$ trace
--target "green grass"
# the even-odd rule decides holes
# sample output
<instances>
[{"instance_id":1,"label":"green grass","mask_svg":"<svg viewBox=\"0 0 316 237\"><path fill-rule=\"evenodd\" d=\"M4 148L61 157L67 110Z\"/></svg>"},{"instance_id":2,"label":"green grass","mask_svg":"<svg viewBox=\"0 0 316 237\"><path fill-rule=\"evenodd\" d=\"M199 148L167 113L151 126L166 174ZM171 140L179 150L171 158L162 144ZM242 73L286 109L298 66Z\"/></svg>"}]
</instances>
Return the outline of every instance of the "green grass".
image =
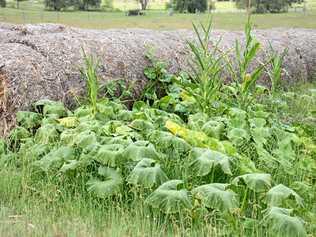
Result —
<instances>
[{"instance_id":1,"label":"green grass","mask_svg":"<svg viewBox=\"0 0 316 237\"><path fill-rule=\"evenodd\" d=\"M98 29L121 28L143 28L164 30L177 29L191 29L192 21L207 21L209 14L202 14L198 15L192 14L175 14L169 17L165 11L147 11L146 16L128 17L122 12L111 13L99 12L56 12L42 11L20 10L12 9L8 8L4 9L0 8L0 21L20 24L27 23L58 23L77 27ZM310 11L305 15L300 12L294 13L294 12L282 14L254 15L252 19L256 28L290 27L309 28L316 28L316 11ZM247 19L246 14L242 13L213 13L214 28L237 30L242 29Z\"/></svg>"}]
</instances>

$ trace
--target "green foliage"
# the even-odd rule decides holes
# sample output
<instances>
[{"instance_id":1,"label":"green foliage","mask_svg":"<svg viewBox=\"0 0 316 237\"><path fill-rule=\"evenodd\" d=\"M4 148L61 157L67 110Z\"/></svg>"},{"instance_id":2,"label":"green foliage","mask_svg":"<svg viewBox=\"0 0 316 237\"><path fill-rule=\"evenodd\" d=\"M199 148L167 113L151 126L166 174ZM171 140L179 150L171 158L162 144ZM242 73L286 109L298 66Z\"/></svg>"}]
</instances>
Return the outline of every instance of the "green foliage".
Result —
<instances>
[{"instance_id":1,"label":"green foliage","mask_svg":"<svg viewBox=\"0 0 316 237\"><path fill-rule=\"evenodd\" d=\"M191 164L190 165L195 175L200 176L204 176L212 172L212 176L214 176L214 172L218 166L224 173L228 175L232 175L231 167L230 162L231 164L231 158L222 153L219 152L201 148L193 148L191 154L193 160Z\"/></svg>"},{"instance_id":2,"label":"green foliage","mask_svg":"<svg viewBox=\"0 0 316 237\"><path fill-rule=\"evenodd\" d=\"M185 12L191 13L204 12L207 10L207 0L176 0L174 1L175 9L176 10L182 13Z\"/></svg>"},{"instance_id":3,"label":"green foliage","mask_svg":"<svg viewBox=\"0 0 316 237\"><path fill-rule=\"evenodd\" d=\"M252 34L252 27L249 17L245 27L245 45L243 50L240 43L236 39L235 46L235 50L237 65L237 69L238 73L236 73L232 63L229 61L227 61L228 65L228 69L230 70L233 80L233 84L232 93L238 102L239 107L243 109L247 109L250 105L253 99L254 99L251 94L254 90L257 82L260 78L262 74L265 67L266 62L255 67L250 70L251 65L255 59L260 49L260 43L256 40Z\"/></svg>"},{"instance_id":4,"label":"green foliage","mask_svg":"<svg viewBox=\"0 0 316 237\"><path fill-rule=\"evenodd\" d=\"M296 237L302 237L307 236L307 235L302 222L299 218L291 216L290 215L292 211L292 210L276 207L272 207L267 213L265 216L265 222L267 222L270 226L269 231L273 236L277 236L279 237L283 236Z\"/></svg>"},{"instance_id":5,"label":"green foliage","mask_svg":"<svg viewBox=\"0 0 316 237\"><path fill-rule=\"evenodd\" d=\"M155 160L145 158L140 161L139 162L132 171L128 178L128 182L135 185L140 185L146 188L150 188L161 184L168 180L167 176L166 175L162 170L159 164L157 164Z\"/></svg>"},{"instance_id":6,"label":"green foliage","mask_svg":"<svg viewBox=\"0 0 316 237\"><path fill-rule=\"evenodd\" d=\"M247 174L236 177L232 182L232 183L236 185L241 184L245 185L248 188L255 192L263 192L267 190L271 185L271 176L270 174L262 173L250 173L252 174Z\"/></svg>"},{"instance_id":7,"label":"green foliage","mask_svg":"<svg viewBox=\"0 0 316 237\"><path fill-rule=\"evenodd\" d=\"M202 205L208 208L216 209L219 211L225 212L228 211L228 212L233 211L233 210L238 208L238 205L237 194L230 190L226 190L229 185L230 184L216 183L211 183L213 184L208 184L200 186L197 187L192 190L192 192L196 199L200 199L202 203Z\"/></svg>"},{"instance_id":8,"label":"green foliage","mask_svg":"<svg viewBox=\"0 0 316 237\"><path fill-rule=\"evenodd\" d=\"M192 52L194 57L193 64L193 73L190 77L189 81L182 80L180 82L184 91L195 100L196 103L199 107L200 111L210 114L214 112L214 101L218 98L219 94L218 93L222 83L221 79L222 67L222 61L224 54L220 52L218 47L220 40L210 49L209 45L211 34L212 21L210 21L205 27L202 23L200 26L202 31L201 33L195 24L192 24L198 39L197 43L187 42Z\"/></svg>"},{"instance_id":9,"label":"green foliage","mask_svg":"<svg viewBox=\"0 0 316 237\"><path fill-rule=\"evenodd\" d=\"M74 9L84 10L84 11L92 9L99 9L101 4L101 0L45 0L45 5L46 9L57 11L66 10L71 7L76 8Z\"/></svg>"},{"instance_id":10,"label":"green foliage","mask_svg":"<svg viewBox=\"0 0 316 237\"><path fill-rule=\"evenodd\" d=\"M255 9L254 11L257 13L274 13L287 12L290 6L294 3L303 3L303 0L253 0L255 1L251 1L250 7ZM248 1L246 0L237 0L235 5L239 8L247 8L248 6Z\"/></svg>"},{"instance_id":11,"label":"green foliage","mask_svg":"<svg viewBox=\"0 0 316 237\"><path fill-rule=\"evenodd\" d=\"M6 6L6 0L0 0L0 7L5 8Z\"/></svg>"},{"instance_id":12,"label":"green foliage","mask_svg":"<svg viewBox=\"0 0 316 237\"><path fill-rule=\"evenodd\" d=\"M280 185L275 186L268 191L267 194L267 201L270 206L282 206L285 200L293 198L297 204L302 206L303 204L303 199L293 190L287 187L282 184L278 184Z\"/></svg>"},{"instance_id":13,"label":"green foliage","mask_svg":"<svg viewBox=\"0 0 316 237\"><path fill-rule=\"evenodd\" d=\"M88 95L92 108L92 113L95 115L97 112L97 103L99 88L99 79L97 74L98 64L92 56L87 56L84 50L83 51L83 56L85 67L80 70L82 75L83 79L85 79L87 83L87 87Z\"/></svg>"},{"instance_id":14,"label":"green foliage","mask_svg":"<svg viewBox=\"0 0 316 237\"><path fill-rule=\"evenodd\" d=\"M95 85L88 102L72 111L67 110L61 102L43 100L34 104L33 111L17 113L18 125L5 140L0 140L0 176L12 170L15 174L3 176L11 182L18 178L17 191L11 190L5 181L0 180L0 195L5 206L12 204L14 198L25 200L32 198L44 203L45 208L58 205L74 207L73 200L79 200L78 209L87 205L92 216L99 210L113 223L113 209L118 216L118 222L122 223L122 213L131 213L133 219L136 212L140 215L140 225L149 226L151 230L160 227L161 235L197 235L246 236L299 236L314 235L316 228L314 205L316 201L315 188L316 171L315 108L316 95L313 89L305 88L297 93L280 91L276 86L274 92L258 96L257 91L266 89L257 85L255 79L249 84L243 81L239 74L247 75L252 70L248 67L257 51L257 44L247 27L246 40L248 44L240 53L237 76L231 85L224 85L220 81L211 104L199 91L208 92L207 88L199 88L198 79L204 76L206 87L214 77L203 69L208 66L204 53L209 54L202 36L200 45L190 47L197 52L194 76L188 77L186 73L171 76L162 65L146 70L146 74L155 82L154 90L158 98L144 98L128 108L111 93L106 93L110 98L101 98ZM225 55L221 54L221 63L212 65L220 70L225 64ZM92 65L89 75L96 79L96 70ZM104 228L104 219L97 216L92 220L101 221ZM164 94L161 98L158 92L162 85ZM17 212L24 212L25 202ZM202 26L203 33L208 34L209 30ZM107 91L115 91L109 86ZM198 62L201 55L202 63ZM165 223L170 223L166 229Z\"/></svg>"},{"instance_id":15,"label":"green foliage","mask_svg":"<svg viewBox=\"0 0 316 237\"><path fill-rule=\"evenodd\" d=\"M87 182L88 190L90 192L94 195L100 198L106 198L110 197L119 193L122 183L122 178L120 174L115 170L111 168L107 167L99 167L98 171L98 175L102 177L101 179L95 178L93 178Z\"/></svg>"},{"instance_id":16,"label":"green foliage","mask_svg":"<svg viewBox=\"0 0 316 237\"><path fill-rule=\"evenodd\" d=\"M270 71L269 68L267 71L271 81L271 90L272 94L274 94L279 90L281 86L282 70L283 63L288 50L286 49L280 54L274 50L271 44L270 43L270 48L271 54L270 52L271 62L271 67Z\"/></svg>"},{"instance_id":17,"label":"green foliage","mask_svg":"<svg viewBox=\"0 0 316 237\"><path fill-rule=\"evenodd\" d=\"M149 205L162 211L165 213L176 213L185 211L191 208L192 206L191 201L188 195L188 191L180 187L183 185L183 181L179 180L171 180L164 183L160 186L146 199L146 203Z\"/></svg>"}]
</instances>

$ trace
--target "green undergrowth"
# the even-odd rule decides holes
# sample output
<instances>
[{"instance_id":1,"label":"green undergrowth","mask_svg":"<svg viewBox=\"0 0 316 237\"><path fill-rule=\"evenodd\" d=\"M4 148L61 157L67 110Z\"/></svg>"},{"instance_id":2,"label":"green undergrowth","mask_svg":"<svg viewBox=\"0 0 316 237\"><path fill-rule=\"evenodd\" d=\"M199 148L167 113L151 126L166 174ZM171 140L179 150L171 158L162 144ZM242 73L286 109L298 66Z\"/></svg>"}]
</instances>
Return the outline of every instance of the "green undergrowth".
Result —
<instances>
[{"instance_id":1,"label":"green undergrowth","mask_svg":"<svg viewBox=\"0 0 316 237\"><path fill-rule=\"evenodd\" d=\"M21 111L17 113L17 125L6 140L0 140L0 236L16 236L23 232L27 236L311 236L316 234L316 159L315 122L316 100L315 85L310 85L295 92L280 90L281 64L275 56L250 71L249 67L260 48L260 43L252 36L250 22L245 28L246 44L244 48L236 41L235 53L238 63L234 64L227 59L225 52L219 52L217 47L211 51L207 46L211 33L211 25L194 27L199 40L189 43L193 56L193 73L168 74L165 64L154 57L151 52L147 56L152 63L144 72L149 81L140 98L129 108L122 102L129 93L115 94L115 85L99 85L96 66L93 59L85 55L86 66L81 71L88 84L88 100L73 110L69 110L60 102L42 100L34 103L31 111ZM264 72L272 67L273 72L270 77L274 89L257 84ZM232 73L232 82L226 86L221 80L224 64ZM98 96L105 89L108 99Z\"/></svg>"}]
</instances>

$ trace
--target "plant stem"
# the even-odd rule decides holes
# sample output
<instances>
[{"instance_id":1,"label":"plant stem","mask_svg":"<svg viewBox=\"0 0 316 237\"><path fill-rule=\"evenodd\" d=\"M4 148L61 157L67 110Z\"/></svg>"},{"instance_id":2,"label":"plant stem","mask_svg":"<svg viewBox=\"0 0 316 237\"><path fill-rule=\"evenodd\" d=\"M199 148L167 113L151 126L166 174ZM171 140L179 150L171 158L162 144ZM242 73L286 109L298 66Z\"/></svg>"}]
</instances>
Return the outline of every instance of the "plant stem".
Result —
<instances>
[{"instance_id":1,"label":"plant stem","mask_svg":"<svg viewBox=\"0 0 316 237\"><path fill-rule=\"evenodd\" d=\"M247 187L244 195L242 204L241 208L241 212L244 212L246 207L248 194L249 190L249 188Z\"/></svg>"}]
</instances>

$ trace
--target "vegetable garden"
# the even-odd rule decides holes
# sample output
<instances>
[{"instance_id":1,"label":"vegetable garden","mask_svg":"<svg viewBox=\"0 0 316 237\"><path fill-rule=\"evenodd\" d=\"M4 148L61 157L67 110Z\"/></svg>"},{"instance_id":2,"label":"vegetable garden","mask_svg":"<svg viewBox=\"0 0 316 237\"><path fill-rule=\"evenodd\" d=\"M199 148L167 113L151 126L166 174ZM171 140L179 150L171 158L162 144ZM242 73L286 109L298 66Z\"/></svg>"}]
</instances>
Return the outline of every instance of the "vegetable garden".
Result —
<instances>
[{"instance_id":1,"label":"vegetable garden","mask_svg":"<svg viewBox=\"0 0 316 237\"><path fill-rule=\"evenodd\" d=\"M66 196L79 198L96 209L101 209L110 216L114 212L136 212L152 232L137 234L141 236L175 235L187 236L314 236L316 232L316 91L311 86L298 93L282 90L282 62L285 52L273 52L266 62L255 62L254 58L260 50L260 43L252 36L250 20L245 27L245 43L237 42L234 49L235 61L228 59L227 54L232 52L223 52L217 47L219 40L212 49L208 47L211 36L211 23L194 27L198 41L187 42L192 54L192 70L174 75L167 72L165 63L156 58L151 50L147 55L152 64L143 71L149 81L138 100L130 102L132 88L116 80L102 85L97 74L98 63L97 59L84 53L85 65L80 71L87 84L87 98L77 98L78 107L70 110L60 102L44 100L33 103L33 111L19 111L16 116L17 125L6 139L0 140L0 173L4 174L8 170L15 170L22 178L18 191L14 194L18 197L24 195L37 196L47 184L57 186L56 202L63 202ZM5 205L13 198L2 190L0 202ZM265 76L269 76L271 87L264 87L257 82ZM222 82L223 68L230 73L230 82Z\"/></svg>"}]
</instances>

